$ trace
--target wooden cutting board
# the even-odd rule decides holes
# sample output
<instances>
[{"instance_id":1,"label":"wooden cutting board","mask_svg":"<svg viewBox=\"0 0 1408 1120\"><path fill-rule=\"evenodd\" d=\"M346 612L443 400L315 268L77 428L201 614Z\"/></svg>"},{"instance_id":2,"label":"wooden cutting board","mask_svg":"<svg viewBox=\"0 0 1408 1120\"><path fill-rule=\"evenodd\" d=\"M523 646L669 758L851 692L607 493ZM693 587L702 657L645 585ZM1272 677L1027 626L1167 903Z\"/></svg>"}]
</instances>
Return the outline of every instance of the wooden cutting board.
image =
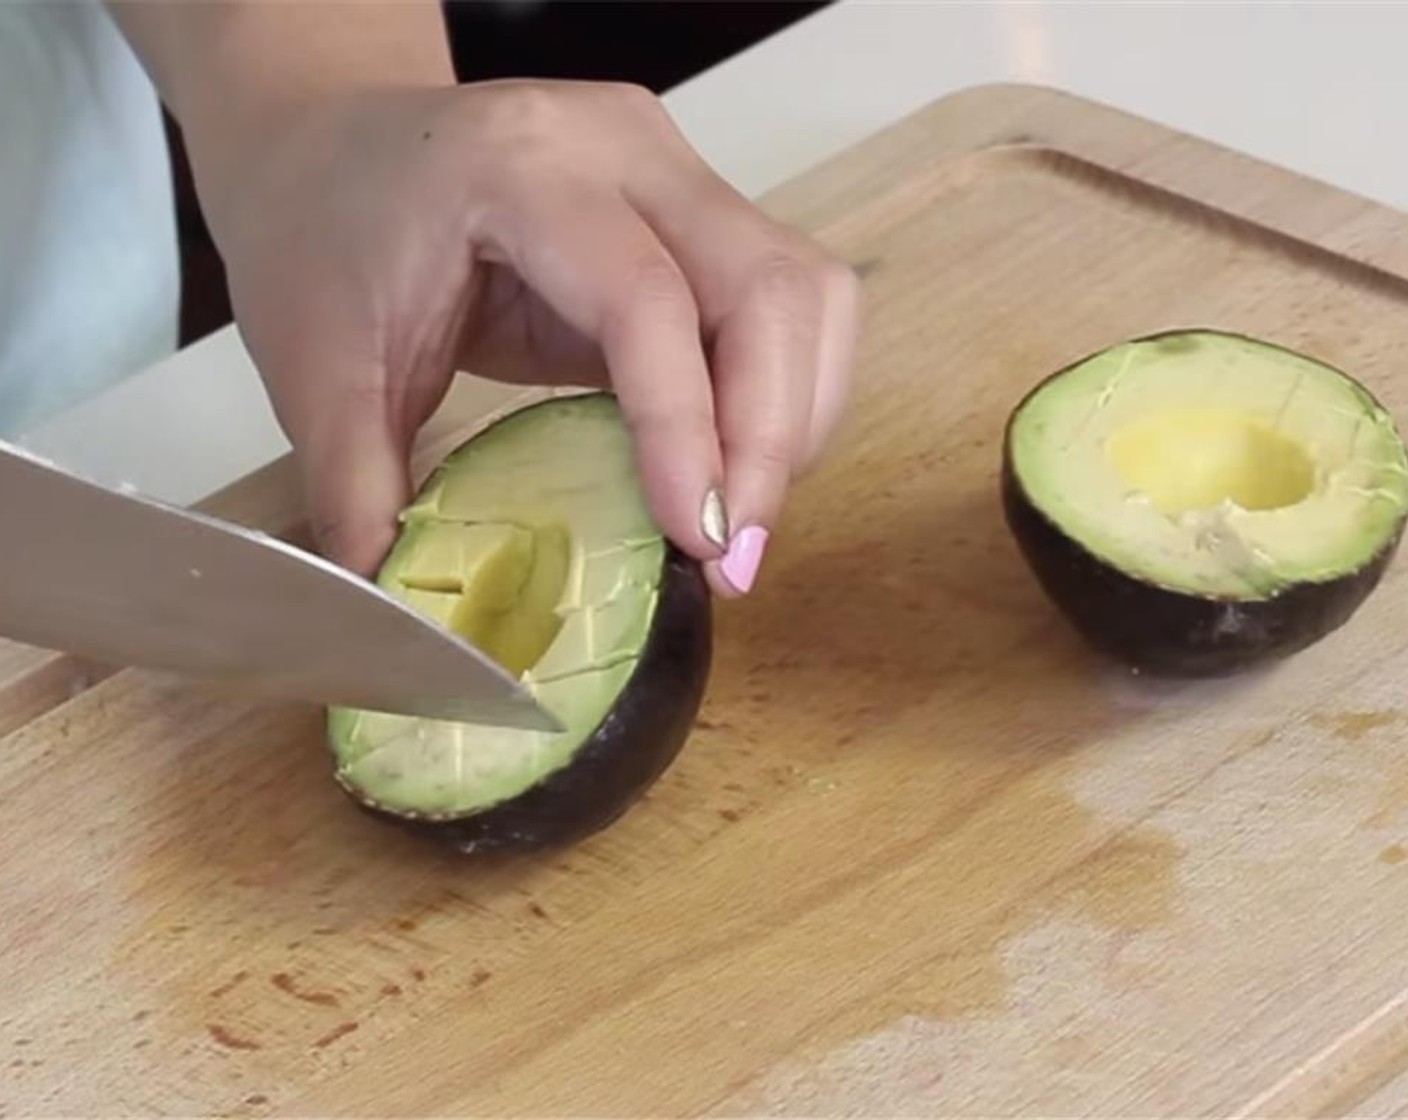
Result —
<instances>
[{"instance_id":1,"label":"wooden cutting board","mask_svg":"<svg viewBox=\"0 0 1408 1120\"><path fill-rule=\"evenodd\" d=\"M702 720L680 760L648 799L606 834L570 852L480 863L436 852L355 812L332 784L317 711L215 698L196 688L9 648L0 654L0 899L0 1112L5 1114L446 1115L1129 1115L1375 1113L1408 1109L1408 560L1399 562L1351 625L1279 668L1223 683L1163 685L1135 680L1089 655L1037 590L1002 523L995 482L1006 414L1032 383L1070 360L1124 337L1190 324L1246 331L1298 347L1353 371L1408 423L1408 217L1115 112L1037 89L998 86L947 99L771 196L767 204L859 265L869 309L852 415L830 458L797 491L756 596L720 609L716 663ZM298 520L292 475L283 463L221 496L214 507L238 519L287 530ZM469 383L425 442L429 463L504 391Z\"/></svg>"}]
</instances>

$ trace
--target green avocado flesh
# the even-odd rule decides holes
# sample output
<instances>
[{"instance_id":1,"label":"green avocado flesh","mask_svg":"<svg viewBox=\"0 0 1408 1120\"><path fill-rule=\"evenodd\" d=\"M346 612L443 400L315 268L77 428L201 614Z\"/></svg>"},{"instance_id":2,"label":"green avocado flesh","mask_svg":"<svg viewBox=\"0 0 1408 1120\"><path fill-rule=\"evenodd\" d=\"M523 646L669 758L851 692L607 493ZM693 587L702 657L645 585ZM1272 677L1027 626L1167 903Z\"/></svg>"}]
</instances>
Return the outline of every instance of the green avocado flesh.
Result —
<instances>
[{"instance_id":1,"label":"green avocado flesh","mask_svg":"<svg viewBox=\"0 0 1408 1120\"><path fill-rule=\"evenodd\" d=\"M447 458L402 516L404 526L376 580L389 594L469 639L525 683L564 726L559 734L491 727L347 709L332 709L328 723L339 780L363 800L393 814L442 820L478 812L512 799L571 762L575 750L607 716L635 669L655 616L666 546L638 484L629 435L613 397L597 394L553 400L501 420Z\"/></svg>"},{"instance_id":2,"label":"green avocado flesh","mask_svg":"<svg viewBox=\"0 0 1408 1120\"><path fill-rule=\"evenodd\" d=\"M1239 600L1269 599L1292 585L1332 580L1362 569L1395 540L1408 504L1408 460L1392 419L1363 387L1327 365L1267 343L1214 331L1187 331L1124 343L1088 358L1040 385L1015 412L1008 437L1011 468L1027 499L1067 536L1100 559L1137 579L1185 594Z\"/></svg>"}]
</instances>

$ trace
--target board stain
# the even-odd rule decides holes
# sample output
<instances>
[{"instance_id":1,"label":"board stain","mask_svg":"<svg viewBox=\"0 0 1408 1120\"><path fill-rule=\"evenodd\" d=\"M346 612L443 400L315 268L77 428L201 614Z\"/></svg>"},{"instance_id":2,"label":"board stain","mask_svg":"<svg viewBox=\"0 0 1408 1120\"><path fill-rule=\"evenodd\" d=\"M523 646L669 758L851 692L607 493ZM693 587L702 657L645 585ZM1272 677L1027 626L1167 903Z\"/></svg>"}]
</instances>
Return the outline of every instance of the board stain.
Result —
<instances>
[{"instance_id":1,"label":"board stain","mask_svg":"<svg viewBox=\"0 0 1408 1120\"><path fill-rule=\"evenodd\" d=\"M1379 854L1378 858L1380 862L1390 865L1402 864L1408 857L1408 850L1401 844L1395 843L1384 848Z\"/></svg>"},{"instance_id":2,"label":"board stain","mask_svg":"<svg viewBox=\"0 0 1408 1120\"><path fill-rule=\"evenodd\" d=\"M144 1040L132 1029L129 1050L180 1051L180 1043L207 1035L211 1041L174 1060L183 1075L198 1079L213 1076L232 1051L264 1050L273 1075L297 1077L335 1037L310 1051L307 1040L343 1021L362 1020L374 1007L394 1015L397 1003L388 1002L386 962L331 987L340 934L354 956L368 944L381 946L399 918L422 922L458 889L493 918L519 882L510 868L482 875L464 891L465 862L359 815L336 787L319 752L293 748L322 736L321 719L232 704L218 707L215 719L202 707L199 733L190 732L192 702L182 692L160 719L171 721L173 748L152 788L153 828L142 833L128 888L134 909L145 912L120 936L113 950L134 989L161 999L160 1029ZM183 961L173 968L170 898L174 883L201 900L199 916L186 919ZM304 1043L290 1050L274 1044L293 1005L330 1017L312 1021ZM233 996L234 967L247 974ZM419 965L409 973L418 982L428 978ZM284 951L293 942L302 946L295 956ZM467 979L472 963L458 973Z\"/></svg>"},{"instance_id":3,"label":"board stain","mask_svg":"<svg viewBox=\"0 0 1408 1120\"><path fill-rule=\"evenodd\" d=\"M263 1094L256 1093L250 1095L245 1098L243 1103L250 1106L260 1106L268 1103L268 1097Z\"/></svg>"},{"instance_id":4,"label":"board stain","mask_svg":"<svg viewBox=\"0 0 1408 1120\"><path fill-rule=\"evenodd\" d=\"M1111 939L1111 947L1105 956L1105 969L1112 974L1119 969L1119 954L1134 935L1163 926L1172 918L1176 896L1176 871L1181 851L1171 836L1155 828L1140 826L1109 836L1033 891L993 915L960 949L938 954L923 973L921 990L912 990L898 1008L893 1005L881 1018L892 1018L897 1010L943 1020L965 1019L999 1010L1009 1005L1012 978L1002 958L1009 943L1055 919L1089 924ZM1077 846L1084 833L1094 838L1102 827L1095 814L1053 788L1037 794L1030 806L1035 819L1045 821L1049 828L1043 842ZM1017 830L1009 838L1015 852L1036 839Z\"/></svg>"},{"instance_id":5,"label":"board stain","mask_svg":"<svg viewBox=\"0 0 1408 1120\"><path fill-rule=\"evenodd\" d=\"M245 981L249 975L247 970L239 970L230 979L209 993L212 999L218 999L228 994ZM145 1017L143 1013L139 1013L139 1016Z\"/></svg>"},{"instance_id":6,"label":"board stain","mask_svg":"<svg viewBox=\"0 0 1408 1120\"><path fill-rule=\"evenodd\" d=\"M355 1021L348 1021L340 1024L314 1041L312 1045L314 1049L325 1049L343 1038L359 1029L360 1024Z\"/></svg>"},{"instance_id":7,"label":"board stain","mask_svg":"<svg viewBox=\"0 0 1408 1120\"><path fill-rule=\"evenodd\" d=\"M470 989L476 989L482 986L492 978L492 972L487 969L479 968L474 971L470 979L469 983Z\"/></svg>"},{"instance_id":8,"label":"board stain","mask_svg":"<svg viewBox=\"0 0 1408 1120\"><path fill-rule=\"evenodd\" d=\"M1144 934L1169 927L1177 909L1180 845L1171 834L1147 822L1115 827L1064 789L1061 782L1041 777L984 823L972 822L970 839L955 838L943 862L953 870L936 880L928 873L920 877L942 902L909 903L904 884L867 898L870 909L885 914L867 951L875 960L903 961L852 1001L844 1014L809 1030L786 1061L738 1079L709 1110L732 1114L839 1112L858 1114L931 1113L934 1069L958 1025L991 1023L994 1016L1021 1011L1014 1004L1017 981L1039 982L1040 972L1015 975L1011 962L1013 945L1054 925L1083 927L1094 942L1091 966L1110 983L1126 988L1150 981L1158 964L1125 959ZM1019 888L991 865L993 857L1014 867L1052 850L1070 852L1072 857ZM1059 1064L1069 1063L1084 1046L1072 1039L1048 1056Z\"/></svg>"},{"instance_id":9,"label":"board stain","mask_svg":"<svg viewBox=\"0 0 1408 1120\"><path fill-rule=\"evenodd\" d=\"M1348 711L1331 714L1318 714L1311 717L1310 722L1316 727L1328 731L1337 738L1347 741L1357 741L1376 730L1394 723L1402 716L1397 710L1386 710Z\"/></svg>"},{"instance_id":10,"label":"board stain","mask_svg":"<svg viewBox=\"0 0 1408 1120\"><path fill-rule=\"evenodd\" d=\"M1099 1047L1088 1038L1078 1033L1066 1033L1055 1036L1041 1048L1040 1054L1059 1069L1067 1070L1099 1056Z\"/></svg>"},{"instance_id":11,"label":"board stain","mask_svg":"<svg viewBox=\"0 0 1408 1120\"><path fill-rule=\"evenodd\" d=\"M1245 739L1238 747L1239 752L1256 750L1269 744L1279 735L1279 728L1271 727L1252 734Z\"/></svg>"},{"instance_id":12,"label":"board stain","mask_svg":"<svg viewBox=\"0 0 1408 1120\"><path fill-rule=\"evenodd\" d=\"M271 983L279 990L301 1001L322 1006L337 1006L339 1002L338 997L332 992L305 989L300 987L291 974L284 972L278 972L271 977Z\"/></svg>"},{"instance_id":13,"label":"board stain","mask_svg":"<svg viewBox=\"0 0 1408 1120\"><path fill-rule=\"evenodd\" d=\"M210 1023L206 1027L208 1033L220 1046L233 1050L249 1051L262 1049L262 1044L254 1040L237 1035L228 1028L220 1024Z\"/></svg>"},{"instance_id":14,"label":"board stain","mask_svg":"<svg viewBox=\"0 0 1408 1120\"><path fill-rule=\"evenodd\" d=\"M1133 932L1163 924L1171 917L1173 901L1173 879L1171 873L1180 855L1177 844L1166 834L1152 830L1140 830L1118 835L1072 869L1056 883L1055 906L1094 920L1112 930Z\"/></svg>"},{"instance_id":15,"label":"board stain","mask_svg":"<svg viewBox=\"0 0 1408 1120\"><path fill-rule=\"evenodd\" d=\"M1384 755L1379 765L1379 779L1374 789L1374 805L1361 822L1362 827L1373 830L1401 826L1402 818L1408 814L1408 761L1396 753Z\"/></svg>"}]
</instances>

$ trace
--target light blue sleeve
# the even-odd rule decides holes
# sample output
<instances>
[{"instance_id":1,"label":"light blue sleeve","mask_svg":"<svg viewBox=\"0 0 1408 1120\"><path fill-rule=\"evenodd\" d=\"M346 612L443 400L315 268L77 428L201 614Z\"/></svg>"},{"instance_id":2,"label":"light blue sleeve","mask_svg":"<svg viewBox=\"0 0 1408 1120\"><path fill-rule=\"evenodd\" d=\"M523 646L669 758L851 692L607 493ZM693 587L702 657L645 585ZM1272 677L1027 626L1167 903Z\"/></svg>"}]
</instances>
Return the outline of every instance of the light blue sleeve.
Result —
<instances>
[{"instance_id":1,"label":"light blue sleeve","mask_svg":"<svg viewBox=\"0 0 1408 1120\"><path fill-rule=\"evenodd\" d=\"M168 159L156 92L104 8L95 0L59 4L48 0L10 0L0 4L0 438L15 439L33 426L171 353L176 346L179 304L179 262Z\"/></svg>"}]
</instances>

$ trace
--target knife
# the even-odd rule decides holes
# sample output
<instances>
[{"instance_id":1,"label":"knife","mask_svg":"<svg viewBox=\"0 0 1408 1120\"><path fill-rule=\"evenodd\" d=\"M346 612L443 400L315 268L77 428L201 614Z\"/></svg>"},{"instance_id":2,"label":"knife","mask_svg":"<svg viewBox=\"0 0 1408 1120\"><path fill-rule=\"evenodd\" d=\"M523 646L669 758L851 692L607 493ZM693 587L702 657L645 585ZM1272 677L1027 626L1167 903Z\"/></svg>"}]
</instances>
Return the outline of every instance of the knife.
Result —
<instances>
[{"instance_id":1,"label":"knife","mask_svg":"<svg viewBox=\"0 0 1408 1120\"><path fill-rule=\"evenodd\" d=\"M524 686L473 645L401 604L368 580L274 537L137 494L106 488L0 440L0 634L29 645L85 656L95 661L207 679L216 685L266 697L528 729L560 731L561 727Z\"/></svg>"}]
</instances>

